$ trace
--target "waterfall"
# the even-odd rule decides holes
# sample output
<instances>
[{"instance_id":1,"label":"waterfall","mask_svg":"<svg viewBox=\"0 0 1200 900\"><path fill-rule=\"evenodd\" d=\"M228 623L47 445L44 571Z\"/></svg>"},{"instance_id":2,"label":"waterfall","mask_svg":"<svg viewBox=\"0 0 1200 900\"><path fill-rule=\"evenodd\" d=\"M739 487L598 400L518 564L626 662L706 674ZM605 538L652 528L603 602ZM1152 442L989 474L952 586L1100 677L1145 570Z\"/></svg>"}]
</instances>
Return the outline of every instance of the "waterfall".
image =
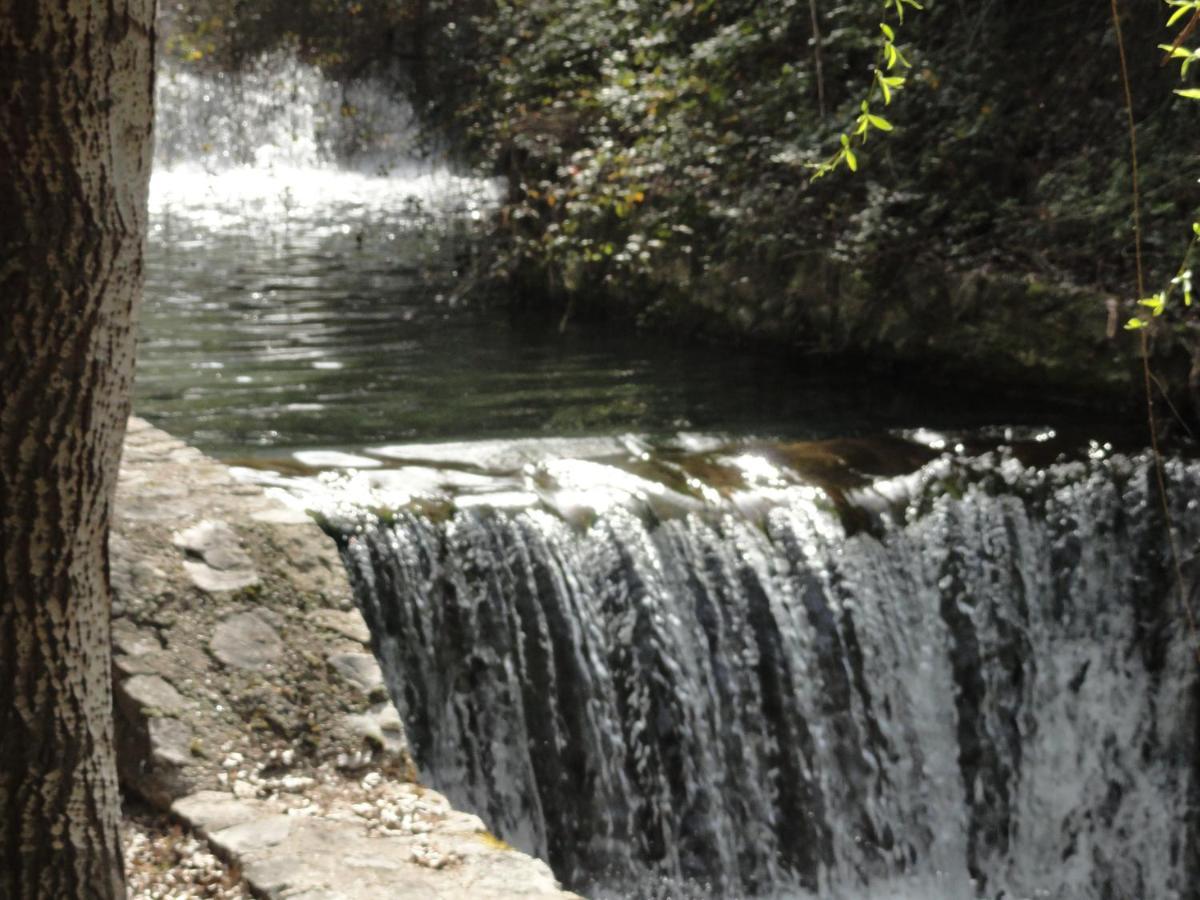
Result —
<instances>
[{"instance_id":1,"label":"waterfall","mask_svg":"<svg viewBox=\"0 0 1200 900\"><path fill-rule=\"evenodd\" d=\"M1197 665L1174 591L1162 519L1147 459L1115 456L1034 468L993 454L926 465L902 497L873 511L866 527L851 532L829 505L793 493L755 514L723 506L665 517L628 504L603 509L587 523L570 523L542 506L506 511L472 508L441 515L407 510L344 532L344 556L425 779L464 807L478 811L502 839L546 858L565 883L597 897L1185 898L1197 896ZM1169 474L1187 581L1194 585L1200 466L1173 462Z\"/></svg>"},{"instance_id":2,"label":"waterfall","mask_svg":"<svg viewBox=\"0 0 1200 900\"><path fill-rule=\"evenodd\" d=\"M412 165L419 155L411 106L393 90L371 82L341 84L328 78L315 66L298 61L294 53L282 49L250 61L238 72L196 70L186 62L163 60L156 84L156 167L170 169L186 164L198 164L212 173L240 166L317 168L331 164L357 164L385 170L399 164Z\"/></svg>"},{"instance_id":3,"label":"waterfall","mask_svg":"<svg viewBox=\"0 0 1200 900\"><path fill-rule=\"evenodd\" d=\"M423 152L410 104L387 85L370 81L339 83L325 76L318 67L299 61L293 52L278 50L246 63L239 72L208 71L168 58L160 63L156 87L156 155L150 190L153 240L166 226L181 225L215 235L242 232L256 245L282 230L312 239L342 230L355 234L393 234L437 222L480 221L499 197L499 181L453 173L444 161ZM163 242L192 241L196 235L170 233Z\"/></svg>"}]
</instances>

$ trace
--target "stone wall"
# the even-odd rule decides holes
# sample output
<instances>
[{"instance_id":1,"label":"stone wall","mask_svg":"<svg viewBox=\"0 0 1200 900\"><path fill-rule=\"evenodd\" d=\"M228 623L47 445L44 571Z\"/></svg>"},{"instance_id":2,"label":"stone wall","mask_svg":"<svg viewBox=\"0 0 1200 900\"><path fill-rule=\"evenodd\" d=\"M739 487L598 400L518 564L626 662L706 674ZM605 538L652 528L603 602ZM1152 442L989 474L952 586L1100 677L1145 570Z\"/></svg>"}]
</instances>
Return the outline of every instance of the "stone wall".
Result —
<instances>
[{"instance_id":1,"label":"stone wall","mask_svg":"<svg viewBox=\"0 0 1200 900\"><path fill-rule=\"evenodd\" d=\"M546 864L519 853L491 836L477 817L452 810L443 797L419 786L398 714L391 703L334 544L311 520L232 477L227 468L137 418L130 419L109 552L114 590L113 646L119 764L124 787L188 822L243 871L251 889L265 897L323 898L563 896Z\"/></svg>"}]
</instances>

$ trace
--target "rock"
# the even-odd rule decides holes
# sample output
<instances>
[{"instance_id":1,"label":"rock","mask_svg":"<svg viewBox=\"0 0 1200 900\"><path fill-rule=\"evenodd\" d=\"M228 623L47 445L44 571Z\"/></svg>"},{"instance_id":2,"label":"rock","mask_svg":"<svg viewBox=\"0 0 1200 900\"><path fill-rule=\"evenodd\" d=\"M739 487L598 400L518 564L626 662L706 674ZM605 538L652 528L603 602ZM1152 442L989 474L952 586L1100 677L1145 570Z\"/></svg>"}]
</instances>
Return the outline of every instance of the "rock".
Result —
<instances>
[{"instance_id":1,"label":"rock","mask_svg":"<svg viewBox=\"0 0 1200 900\"><path fill-rule=\"evenodd\" d=\"M154 484L139 484L135 492L130 492L120 500L116 510L117 514L124 519L134 521L154 521L171 520L177 517L176 510L189 493L187 486L172 483L158 483ZM122 480L128 483L128 479L123 475Z\"/></svg>"},{"instance_id":2,"label":"rock","mask_svg":"<svg viewBox=\"0 0 1200 900\"><path fill-rule=\"evenodd\" d=\"M167 806L175 798L193 790L190 747L191 729L177 717L195 715L196 703L180 695L171 684L157 674L136 674L116 684L116 714L114 718L114 737L117 747L117 759L123 783L152 804ZM148 654L137 657L121 657L125 659L146 660L154 654Z\"/></svg>"},{"instance_id":3,"label":"rock","mask_svg":"<svg viewBox=\"0 0 1200 900\"><path fill-rule=\"evenodd\" d=\"M381 694L386 696L383 674L374 656L362 653L341 653L329 655L328 660L331 667L342 677L369 697Z\"/></svg>"},{"instance_id":4,"label":"rock","mask_svg":"<svg viewBox=\"0 0 1200 900\"><path fill-rule=\"evenodd\" d=\"M238 590L258 582L257 573L244 571L224 572L214 569L203 563L188 561L184 561L182 565L194 585L205 592L212 593Z\"/></svg>"},{"instance_id":5,"label":"rock","mask_svg":"<svg viewBox=\"0 0 1200 900\"><path fill-rule=\"evenodd\" d=\"M178 548L203 559L218 568L231 568L239 565L252 565L251 560L240 547L240 542L235 532L226 522L218 520L204 520L190 528L175 533L172 537L172 543Z\"/></svg>"},{"instance_id":6,"label":"rock","mask_svg":"<svg viewBox=\"0 0 1200 900\"><path fill-rule=\"evenodd\" d=\"M110 564L110 576L114 602L113 615L120 616L161 592L168 582L164 572L145 560L139 558L128 540L114 531L109 538Z\"/></svg>"},{"instance_id":7,"label":"rock","mask_svg":"<svg viewBox=\"0 0 1200 900\"><path fill-rule=\"evenodd\" d=\"M248 821L213 832L209 832L209 837L215 848L228 855L240 855L268 848L278 844L287 839L295 819L287 815L276 814Z\"/></svg>"},{"instance_id":8,"label":"rock","mask_svg":"<svg viewBox=\"0 0 1200 900\"><path fill-rule=\"evenodd\" d=\"M279 782L279 790L286 793L301 793L312 787L317 783L315 779L307 776L291 775L282 777Z\"/></svg>"},{"instance_id":9,"label":"rock","mask_svg":"<svg viewBox=\"0 0 1200 900\"><path fill-rule=\"evenodd\" d=\"M575 898L561 891L545 865L476 836L385 834L367 835L360 824L326 819L297 820L285 839L269 847L240 855L246 880L265 897L293 900L390 900L397 897L444 898L448 900L506 900L516 897Z\"/></svg>"},{"instance_id":10,"label":"rock","mask_svg":"<svg viewBox=\"0 0 1200 900\"><path fill-rule=\"evenodd\" d=\"M263 606L254 608L253 612L273 627L279 629L285 626L287 619L279 610L266 606Z\"/></svg>"},{"instance_id":11,"label":"rock","mask_svg":"<svg viewBox=\"0 0 1200 900\"><path fill-rule=\"evenodd\" d=\"M255 612L243 612L226 617L216 627L209 646L214 656L227 667L242 669L259 669L279 659L283 653L284 645L275 629Z\"/></svg>"},{"instance_id":12,"label":"rock","mask_svg":"<svg viewBox=\"0 0 1200 900\"><path fill-rule=\"evenodd\" d=\"M234 798L231 794L220 791L200 791L177 800L171 805L171 811L195 829L207 833L212 833L262 817L263 813L260 804L256 801L245 801Z\"/></svg>"},{"instance_id":13,"label":"rock","mask_svg":"<svg viewBox=\"0 0 1200 900\"><path fill-rule=\"evenodd\" d=\"M118 653L113 656L113 667L119 675L125 677L143 674L155 674L159 670L152 659L146 654L141 654L134 656Z\"/></svg>"},{"instance_id":14,"label":"rock","mask_svg":"<svg viewBox=\"0 0 1200 900\"><path fill-rule=\"evenodd\" d=\"M225 757L221 764L222 768L227 770L234 769L241 765L245 760L244 754L237 752L232 752Z\"/></svg>"},{"instance_id":15,"label":"rock","mask_svg":"<svg viewBox=\"0 0 1200 900\"><path fill-rule=\"evenodd\" d=\"M305 858L297 856L276 856L254 863L250 867L254 884L266 897L273 898L286 896L290 900L297 896L316 899L327 900L343 896L324 889L305 890L299 895L287 890L299 882L307 866Z\"/></svg>"},{"instance_id":16,"label":"rock","mask_svg":"<svg viewBox=\"0 0 1200 900\"><path fill-rule=\"evenodd\" d=\"M194 762L191 751L192 733L188 725L179 719L171 717L156 717L150 719L147 726L151 747L150 754L153 762L179 767Z\"/></svg>"},{"instance_id":17,"label":"rock","mask_svg":"<svg viewBox=\"0 0 1200 900\"><path fill-rule=\"evenodd\" d=\"M303 511L286 506L281 503L273 503L265 508L252 513L252 520L261 522L284 525L291 524L311 524L312 519Z\"/></svg>"},{"instance_id":18,"label":"rock","mask_svg":"<svg viewBox=\"0 0 1200 900\"><path fill-rule=\"evenodd\" d=\"M403 755L407 749L407 740L403 724L395 707L388 703L380 703L373 707L366 713L346 716L344 721L349 729L374 746L390 755Z\"/></svg>"},{"instance_id":19,"label":"rock","mask_svg":"<svg viewBox=\"0 0 1200 900\"><path fill-rule=\"evenodd\" d=\"M154 632L147 629L138 628L127 620L118 619L113 622L112 635L112 643L115 651L131 656L140 656L161 649L161 644Z\"/></svg>"},{"instance_id":20,"label":"rock","mask_svg":"<svg viewBox=\"0 0 1200 900\"><path fill-rule=\"evenodd\" d=\"M120 683L118 691L136 710L151 709L170 716L182 715L188 710L189 704L169 682L157 675L135 675Z\"/></svg>"},{"instance_id":21,"label":"rock","mask_svg":"<svg viewBox=\"0 0 1200 900\"><path fill-rule=\"evenodd\" d=\"M259 576L251 558L242 548L238 536L227 523L217 520L205 520L190 528L174 534L173 544L195 558L183 561L183 567L195 585L206 592L233 591L259 583Z\"/></svg>"},{"instance_id":22,"label":"rock","mask_svg":"<svg viewBox=\"0 0 1200 900\"><path fill-rule=\"evenodd\" d=\"M319 609L308 613L308 619L318 625L364 645L369 643L371 636L369 629L358 610L349 611L326 609Z\"/></svg>"}]
</instances>

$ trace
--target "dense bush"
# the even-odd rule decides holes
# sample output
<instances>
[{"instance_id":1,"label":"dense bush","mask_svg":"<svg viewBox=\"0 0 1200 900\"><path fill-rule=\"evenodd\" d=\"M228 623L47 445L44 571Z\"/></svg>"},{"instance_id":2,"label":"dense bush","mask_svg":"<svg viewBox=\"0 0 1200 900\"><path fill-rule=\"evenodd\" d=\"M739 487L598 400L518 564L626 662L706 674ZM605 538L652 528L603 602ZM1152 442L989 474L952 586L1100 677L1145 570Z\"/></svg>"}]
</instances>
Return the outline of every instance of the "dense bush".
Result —
<instances>
[{"instance_id":1,"label":"dense bush","mask_svg":"<svg viewBox=\"0 0 1200 900\"><path fill-rule=\"evenodd\" d=\"M755 278L764 292L786 291L805 256L832 254L880 280L915 261L968 268L997 267L1128 295L1131 276L1129 170L1118 62L1107 5L1074 0L972 4L937 2L907 19L897 38L913 65L903 94L887 114L896 129L859 149L859 175L812 182L810 165L830 155L870 86L885 6L877 1L816 2L822 77L818 86L812 7L806 0L646 0L490 0L472 5L431 0L433 84L452 85L456 111L475 160L507 176L512 190L500 221L505 244L499 267L581 295L632 298L644 309L676 284L700 284L714 274ZM1165 6L1131 3L1127 28L1143 147L1148 259L1154 277L1173 275L1196 203L1194 160L1197 109L1172 93L1177 73L1161 64Z\"/></svg>"},{"instance_id":2,"label":"dense bush","mask_svg":"<svg viewBox=\"0 0 1200 900\"><path fill-rule=\"evenodd\" d=\"M167 57L190 63L199 69L235 71L264 54L282 46L294 50L302 61L317 65L334 78L347 80L394 71L397 65L413 58L420 45L421 3L410 0L177 0L159 5L160 30L164 36L163 49Z\"/></svg>"}]
</instances>

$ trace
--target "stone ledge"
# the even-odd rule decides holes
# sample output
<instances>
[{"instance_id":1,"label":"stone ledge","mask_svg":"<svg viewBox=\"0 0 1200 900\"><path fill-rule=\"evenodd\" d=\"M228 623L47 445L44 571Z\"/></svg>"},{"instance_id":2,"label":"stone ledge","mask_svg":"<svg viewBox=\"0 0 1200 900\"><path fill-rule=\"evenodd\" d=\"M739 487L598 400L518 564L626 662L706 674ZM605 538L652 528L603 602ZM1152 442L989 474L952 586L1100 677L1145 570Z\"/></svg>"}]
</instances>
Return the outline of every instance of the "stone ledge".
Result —
<instances>
[{"instance_id":1,"label":"stone ledge","mask_svg":"<svg viewBox=\"0 0 1200 900\"><path fill-rule=\"evenodd\" d=\"M359 785L338 788L338 802L331 808L321 789L296 803L282 797L269 800L240 800L218 792L204 792L176 801L172 811L206 837L220 853L239 862L249 882L266 897L361 900L388 900L401 896L487 900L515 897L563 898L572 896L561 892L548 867L494 840L477 817L452 810L443 796L411 784L377 781L367 776Z\"/></svg>"}]
</instances>

